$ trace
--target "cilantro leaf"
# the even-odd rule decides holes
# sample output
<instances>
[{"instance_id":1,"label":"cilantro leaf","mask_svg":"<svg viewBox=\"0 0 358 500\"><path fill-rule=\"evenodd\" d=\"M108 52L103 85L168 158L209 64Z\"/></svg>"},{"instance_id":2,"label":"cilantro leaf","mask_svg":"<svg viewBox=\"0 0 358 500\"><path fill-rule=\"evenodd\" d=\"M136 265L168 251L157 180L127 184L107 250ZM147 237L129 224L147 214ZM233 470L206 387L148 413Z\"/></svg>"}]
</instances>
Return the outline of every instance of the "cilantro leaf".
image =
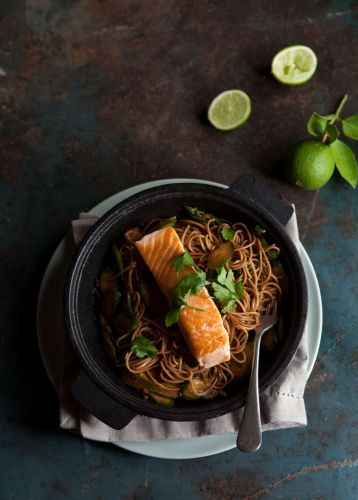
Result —
<instances>
[{"instance_id":1,"label":"cilantro leaf","mask_svg":"<svg viewBox=\"0 0 358 500\"><path fill-rule=\"evenodd\" d=\"M276 250L271 250L267 251L267 256L271 262L272 261L273 261L277 259L279 254L280 253Z\"/></svg>"},{"instance_id":2,"label":"cilantro leaf","mask_svg":"<svg viewBox=\"0 0 358 500\"><path fill-rule=\"evenodd\" d=\"M222 311L224 313L226 313L234 311L236 308L236 300L230 299L223 308Z\"/></svg>"},{"instance_id":3,"label":"cilantro leaf","mask_svg":"<svg viewBox=\"0 0 358 500\"><path fill-rule=\"evenodd\" d=\"M207 284L206 279L206 273L200 269L197 273L187 275L180 279L178 283L177 282L176 295L179 297L185 297L188 293L191 295L195 295Z\"/></svg>"},{"instance_id":4,"label":"cilantro leaf","mask_svg":"<svg viewBox=\"0 0 358 500\"><path fill-rule=\"evenodd\" d=\"M237 298L237 300L240 300L242 297L244 290L244 285L242 281L240 280L238 280L235 284L235 291Z\"/></svg>"},{"instance_id":5,"label":"cilantro leaf","mask_svg":"<svg viewBox=\"0 0 358 500\"><path fill-rule=\"evenodd\" d=\"M254 232L257 236L261 236L262 234L266 233L266 229L263 228L257 225L254 228Z\"/></svg>"},{"instance_id":6,"label":"cilantro leaf","mask_svg":"<svg viewBox=\"0 0 358 500\"><path fill-rule=\"evenodd\" d=\"M183 305L179 305L181 306L171 309L170 309L165 318L165 325L167 328L171 326L179 320L180 313L184 306Z\"/></svg>"},{"instance_id":7,"label":"cilantro leaf","mask_svg":"<svg viewBox=\"0 0 358 500\"><path fill-rule=\"evenodd\" d=\"M137 357L142 358L147 356L152 357L156 355L157 349L156 347L150 340L143 336L138 336L140 337L136 337L132 343L131 350Z\"/></svg>"},{"instance_id":8,"label":"cilantro leaf","mask_svg":"<svg viewBox=\"0 0 358 500\"><path fill-rule=\"evenodd\" d=\"M189 307L189 308L201 311L201 309L196 308L187 303L190 295L197 295L202 288L209 283L206 279L206 273L202 270L198 269L196 273L186 275L178 281L172 297L172 306L165 319L165 326L167 327L171 326L179 320L180 313L184 307Z\"/></svg>"},{"instance_id":9,"label":"cilantro leaf","mask_svg":"<svg viewBox=\"0 0 358 500\"><path fill-rule=\"evenodd\" d=\"M177 272L180 272L184 267L188 267L195 266L194 260L193 259L187 249L185 249L184 253L175 257L172 262L172 264L175 268Z\"/></svg>"},{"instance_id":10,"label":"cilantro leaf","mask_svg":"<svg viewBox=\"0 0 358 500\"><path fill-rule=\"evenodd\" d=\"M212 282L212 287L214 291L214 296L217 301L221 304L225 304L226 303L230 300L231 294L229 290L224 286L214 282L213 284Z\"/></svg>"},{"instance_id":11,"label":"cilantro leaf","mask_svg":"<svg viewBox=\"0 0 358 500\"><path fill-rule=\"evenodd\" d=\"M233 229L231 227L225 226L220 230L222 238L226 241L234 239L233 238L235 233Z\"/></svg>"},{"instance_id":12,"label":"cilantro leaf","mask_svg":"<svg viewBox=\"0 0 358 500\"><path fill-rule=\"evenodd\" d=\"M244 286L241 280L234 282L234 275L232 270L230 268L227 272L223 266L218 272L218 275L215 282L212 283L211 286L214 292L214 297L217 302L221 305L221 311L224 313L230 312L236 309L236 301L241 299L242 295L244 291Z\"/></svg>"}]
</instances>

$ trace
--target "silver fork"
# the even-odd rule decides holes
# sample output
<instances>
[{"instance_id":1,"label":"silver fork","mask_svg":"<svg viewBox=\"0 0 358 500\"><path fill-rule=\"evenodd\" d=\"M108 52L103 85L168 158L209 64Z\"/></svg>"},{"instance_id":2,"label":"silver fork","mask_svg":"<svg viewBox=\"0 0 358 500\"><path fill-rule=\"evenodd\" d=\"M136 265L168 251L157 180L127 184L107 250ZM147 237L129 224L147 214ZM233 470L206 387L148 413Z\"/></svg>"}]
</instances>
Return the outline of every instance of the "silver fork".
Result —
<instances>
[{"instance_id":1,"label":"silver fork","mask_svg":"<svg viewBox=\"0 0 358 500\"><path fill-rule=\"evenodd\" d=\"M259 363L259 358L261 339L264 333L277 323L277 303L275 302L271 310L262 314L260 318L260 323L255 331L254 348L251 373L247 396L244 411L237 438L237 447L242 451L249 452L256 451L260 448L262 441L262 435L260 411L258 375Z\"/></svg>"}]
</instances>

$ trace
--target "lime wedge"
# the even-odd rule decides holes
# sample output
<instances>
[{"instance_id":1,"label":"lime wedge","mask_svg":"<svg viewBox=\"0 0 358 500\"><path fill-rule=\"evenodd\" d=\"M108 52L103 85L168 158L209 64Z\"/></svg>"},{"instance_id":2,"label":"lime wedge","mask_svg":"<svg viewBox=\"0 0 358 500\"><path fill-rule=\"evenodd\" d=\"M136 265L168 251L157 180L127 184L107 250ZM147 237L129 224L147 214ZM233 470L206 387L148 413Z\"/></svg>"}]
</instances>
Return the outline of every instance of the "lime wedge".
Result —
<instances>
[{"instance_id":1,"label":"lime wedge","mask_svg":"<svg viewBox=\"0 0 358 500\"><path fill-rule=\"evenodd\" d=\"M302 85L311 79L315 72L317 67L317 57L311 48L301 45L295 45L283 49L276 54L272 61L271 67L271 71L275 78L280 82L287 85Z\"/></svg>"},{"instance_id":2,"label":"lime wedge","mask_svg":"<svg viewBox=\"0 0 358 500\"><path fill-rule=\"evenodd\" d=\"M251 113L251 101L248 95L241 90L233 89L235 90L227 90L217 95L211 103L208 110L208 118L211 124L216 128L222 131L229 131L237 128L247 121Z\"/></svg>"}]
</instances>

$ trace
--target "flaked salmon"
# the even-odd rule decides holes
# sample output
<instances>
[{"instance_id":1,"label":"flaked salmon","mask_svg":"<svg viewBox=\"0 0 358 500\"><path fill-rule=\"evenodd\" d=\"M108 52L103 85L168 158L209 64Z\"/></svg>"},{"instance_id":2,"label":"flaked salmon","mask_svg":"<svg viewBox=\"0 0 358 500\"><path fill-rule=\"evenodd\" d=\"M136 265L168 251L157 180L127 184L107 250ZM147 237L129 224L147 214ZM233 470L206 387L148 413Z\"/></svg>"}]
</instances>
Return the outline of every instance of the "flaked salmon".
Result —
<instances>
[{"instance_id":1,"label":"flaked salmon","mask_svg":"<svg viewBox=\"0 0 358 500\"><path fill-rule=\"evenodd\" d=\"M178 324L190 351L201 366L208 368L230 359L230 349L228 332L224 327L220 312L211 298L206 288L202 288L198 294L189 296L187 302L191 307L195 307L197 310L186 307L180 313ZM169 302L176 286L178 278L176 270L172 263L174 258L184 253L184 248L174 228L166 227L147 235L134 243L145 262L153 274L159 286ZM195 273L195 269L181 271L179 278L188 272Z\"/></svg>"}]
</instances>

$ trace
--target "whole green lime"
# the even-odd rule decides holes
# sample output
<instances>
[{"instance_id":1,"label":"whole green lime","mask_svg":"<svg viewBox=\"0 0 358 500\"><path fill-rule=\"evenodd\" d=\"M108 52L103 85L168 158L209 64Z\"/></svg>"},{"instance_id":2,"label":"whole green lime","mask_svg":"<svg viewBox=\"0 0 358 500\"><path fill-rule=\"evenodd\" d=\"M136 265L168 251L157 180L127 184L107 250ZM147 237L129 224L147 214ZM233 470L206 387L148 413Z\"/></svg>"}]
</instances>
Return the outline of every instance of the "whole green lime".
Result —
<instances>
[{"instance_id":1,"label":"whole green lime","mask_svg":"<svg viewBox=\"0 0 358 500\"><path fill-rule=\"evenodd\" d=\"M330 147L316 140L304 140L293 147L286 157L284 163L284 172L287 179L292 183L307 190L314 190L320 188L328 182L334 172L335 162Z\"/></svg>"}]
</instances>

